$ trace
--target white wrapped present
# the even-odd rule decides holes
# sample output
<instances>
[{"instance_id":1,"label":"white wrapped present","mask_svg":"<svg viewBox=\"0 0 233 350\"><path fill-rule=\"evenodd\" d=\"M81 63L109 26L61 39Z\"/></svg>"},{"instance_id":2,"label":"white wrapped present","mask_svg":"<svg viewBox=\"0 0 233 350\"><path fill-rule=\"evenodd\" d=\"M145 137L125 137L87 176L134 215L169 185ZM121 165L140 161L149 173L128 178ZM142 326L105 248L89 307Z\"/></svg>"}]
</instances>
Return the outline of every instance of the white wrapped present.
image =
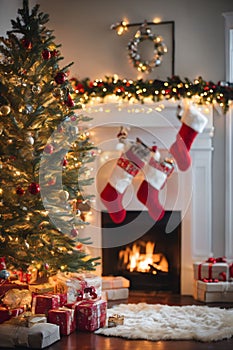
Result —
<instances>
[{"instance_id":1,"label":"white wrapped present","mask_svg":"<svg viewBox=\"0 0 233 350\"><path fill-rule=\"evenodd\" d=\"M102 279L102 289L105 290L121 288L129 288L130 284L130 281L127 279L121 276L103 276Z\"/></svg>"},{"instance_id":2,"label":"white wrapped present","mask_svg":"<svg viewBox=\"0 0 233 350\"><path fill-rule=\"evenodd\" d=\"M115 300L128 299L129 293L129 289L127 288L119 288L115 289L110 289L104 290L106 297L107 300Z\"/></svg>"},{"instance_id":3,"label":"white wrapped present","mask_svg":"<svg viewBox=\"0 0 233 350\"><path fill-rule=\"evenodd\" d=\"M233 302L233 282L220 282L222 281L216 282L205 282L198 280L194 282L194 291L193 293L194 299L205 302Z\"/></svg>"},{"instance_id":4,"label":"white wrapped present","mask_svg":"<svg viewBox=\"0 0 233 350\"><path fill-rule=\"evenodd\" d=\"M202 262L195 262L193 265L194 275L194 279L197 280L202 280L207 279L205 280L210 280L229 281L230 275L229 271L230 265L228 262L220 261L211 258L206 261Z\"/></svg>"}]
</instances>

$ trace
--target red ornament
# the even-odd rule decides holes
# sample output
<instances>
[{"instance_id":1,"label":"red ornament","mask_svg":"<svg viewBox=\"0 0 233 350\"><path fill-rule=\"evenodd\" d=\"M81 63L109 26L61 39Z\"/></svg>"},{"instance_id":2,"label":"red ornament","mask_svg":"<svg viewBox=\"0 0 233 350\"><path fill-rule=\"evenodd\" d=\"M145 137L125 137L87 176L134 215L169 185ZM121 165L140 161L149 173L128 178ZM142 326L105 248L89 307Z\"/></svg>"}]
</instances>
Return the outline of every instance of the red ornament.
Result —
<instances>
[{"instance_id":1,"label":"red ornament","mask_svg":"<svg viewBox=\"0 0 233 350\"><path fill-rule=\"evenodd\" d=\"M0 257L0 270L6 270L6 268L5 257Z\"/></svg>"},{"instance_id":2,"label":"red ornament","mask_svg":"<svg viewBox=\"0 0 233 350\"><path fill-rule=\"evenodd\" d=\"M67 99L65 102L65 104L69 107L73 107L75 104L70 94L68 94Z\"/></svg>"},{"instance_id":3,"label":"red ornament","mask_svg":"<svg viewBox=\"0 0 233 350\"><path fill-rule=\"evenodd\" d=\"M59 53L57 50L53 50L52 52L51 50L51 57L57 57Z\"/></svg>"},{"instance_id":4,"label":"red ornament","mask_svg":"<svg viewBox=\"0 0 233 350\"><path fill-rule=\"evenodd\" d=\"M46 51L45 49L42 53L42 56L44 60L49 60L51 57L51 52L50 51L46 49Z\"/></svg>"},{"instance_id":5,"label":"red ornament","mask_svg":"<svg viewBox=\"0 0 233 350\"><path fill-rule=\"evenodd\" d=\"M49 144L47 144L44 149L44 152L48 154L52 154L54 150L54 149L53 145Z\"/></svg>"},{"instance_id":6,"label":"red ornament","mask_svg":"<svg viewBox=\"0 0 233 350\"><path fill-rule=\"evenodd\" d=\"M64 167L68 165L68 161L65 157L62 162L62 164Z\"/></svg>"},{"instance_id":7,"label":"red ornament","mask_svg":"<svg viewBox=\"0 0 233 350\"><path fill-rule=\"evenodd\" d=\"M16 193L21 196L24 195L25 191L21 186L18 186L16 190Z\"/></svg>"},{"instance_id":8,"label":"red ornament","mask_svg":"<svg viewBox=\"0 0 233 350\"><path fill-rule=\"evenodd\" d=\"M58 72L55 77L56 78L54 78L57 84L62 84L66 81L67 77L66 73L62 72Z\"/></svg>"},{"instance_id":9,"label":"red ornament","mask_svg":"<svg viewBox=\"0 0 233 350\"><path fill-rule=\"evenodd\" d=\"M71 236L72 238L76 238L78 236L79 232L77 229L73 228L71 231Z\"/></svg>"},{"instance_id":10,"label":"red ornament","mask_svg":"<svg viewBox=\"0 0 233 350\"><path fill-rule=\"evenodd\" d=\"M32 49L32 42L28 39L22 39L22 43L24 48L29 50Z\"/></svg>"},{"instance_id":11,"label":"red ornament","mask_svg":"<svg viewBox=\"0 0 233 350\"><path fill-rule=\"evenodd\" d=\"M40 185L38 183L32 182L28 187L29 192L34 195L38 194L40 191Z\"/></svg>"},{"instance_id":12,"label":"red ornament","mask_svg":"<svg viewBox=\"0 0 233 350\"><path fill-rule=\"evenodd\" d=\"M79 83L75 86L76 91L83 94L85 91L83 84Z\"/></svg>"}]
</instances>

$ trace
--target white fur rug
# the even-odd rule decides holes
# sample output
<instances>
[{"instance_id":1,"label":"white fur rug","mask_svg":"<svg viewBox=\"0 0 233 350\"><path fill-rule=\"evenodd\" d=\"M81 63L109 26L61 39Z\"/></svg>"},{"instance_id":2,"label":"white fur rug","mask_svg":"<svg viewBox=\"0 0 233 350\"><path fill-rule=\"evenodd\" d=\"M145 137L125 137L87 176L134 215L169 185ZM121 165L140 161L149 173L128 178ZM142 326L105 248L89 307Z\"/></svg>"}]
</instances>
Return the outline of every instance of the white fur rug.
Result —
<instances>
[{"instance_id":1,"label":"white fur rug","mask_svg":"<svg viewBox=\"0 0 233 350\"><path fill-rule=\"evenodd\" d=\"M156 304L137 303L139 304L121 304L107 310L107 317L117 314L124 315L124 324L109 328L107 326L99 329L94 333L108 336L121 337L129 339L140 339L156 341L161 340L195 340L204 342L217 341L233 337L233 309L223 309L215 307L201 306L172 306Z\"/></svg>"}]
</instances>

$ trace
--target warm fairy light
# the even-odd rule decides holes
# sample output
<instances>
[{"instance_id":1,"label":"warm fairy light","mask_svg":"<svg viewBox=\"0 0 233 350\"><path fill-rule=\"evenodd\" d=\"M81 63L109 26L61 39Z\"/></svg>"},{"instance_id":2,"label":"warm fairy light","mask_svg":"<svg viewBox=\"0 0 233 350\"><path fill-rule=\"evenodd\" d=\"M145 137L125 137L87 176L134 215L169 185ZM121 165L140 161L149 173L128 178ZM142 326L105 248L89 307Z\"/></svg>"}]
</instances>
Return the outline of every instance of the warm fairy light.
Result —
<instances>
[{"instance_id":1,"label":"warm fairy light","mask_svg":"<svg viewBox=\"0 0 233 350\"><path fill-rule=\"evenodd\" d=\"M154 23L160 23L162 21L160 17L155 17L153 20Z\"/></svg>"}]
</instances>

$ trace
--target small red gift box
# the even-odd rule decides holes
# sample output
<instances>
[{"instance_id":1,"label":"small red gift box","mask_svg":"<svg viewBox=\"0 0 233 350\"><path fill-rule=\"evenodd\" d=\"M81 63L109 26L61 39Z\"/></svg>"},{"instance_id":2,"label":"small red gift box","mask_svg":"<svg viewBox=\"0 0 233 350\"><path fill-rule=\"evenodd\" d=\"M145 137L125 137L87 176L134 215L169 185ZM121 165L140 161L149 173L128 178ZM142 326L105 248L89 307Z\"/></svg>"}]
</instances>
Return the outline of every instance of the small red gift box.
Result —
<instances>
[{"instance_id":1,"label":"small red gift box","mask_svg":"<svg viewBox=\"0 0 233 350\"><path fill-rule=\"evenodd\" d=\"M88 300L77 303L75 310L76 314L77 329L83 331L93 331L97 329L105 326L106 321L107 307L107 303L105 300L101 299L96 299L98 300Z\"/></svg>"},{"instance_id":2,"label":"small red gift box","mask_svg":"<svg viewBox=\"0 0 233 350\"><path fill-rule=\"evenodd\" d=\"M24 307L20 307L12 309L7 308L3 307L0 307L0 324L6 321L11 319L12 317L16 317L23 313L24 311Z\"/></svg>"},{"instance_id":3,"label":"small red gift box","mask_svg":"<svg viewBox=\"0 0 233 350\"><path fill-rule=\"evenodd\" d=\"M52 309L58 309L60 305L60 296L58 295L51 294L48 294L44 295L36 295L35 298L35 314L45 314L47 317L48 315L48 311Z\"/></svg>"},{"instance_id":4,"label":"small red gift box","mask_svg":"<svg viewBox=\"0 0 233 350\"><path fill-rule=\"evenodd\" d=\"M48 315L48 322L51 323L56 324L60 326L60 334L63 335L68 335L74 331L76 330L76 321L74 311L73 309L65 308L58 308L60 309L49 310Z\"/></svg>"}]
</instances>

